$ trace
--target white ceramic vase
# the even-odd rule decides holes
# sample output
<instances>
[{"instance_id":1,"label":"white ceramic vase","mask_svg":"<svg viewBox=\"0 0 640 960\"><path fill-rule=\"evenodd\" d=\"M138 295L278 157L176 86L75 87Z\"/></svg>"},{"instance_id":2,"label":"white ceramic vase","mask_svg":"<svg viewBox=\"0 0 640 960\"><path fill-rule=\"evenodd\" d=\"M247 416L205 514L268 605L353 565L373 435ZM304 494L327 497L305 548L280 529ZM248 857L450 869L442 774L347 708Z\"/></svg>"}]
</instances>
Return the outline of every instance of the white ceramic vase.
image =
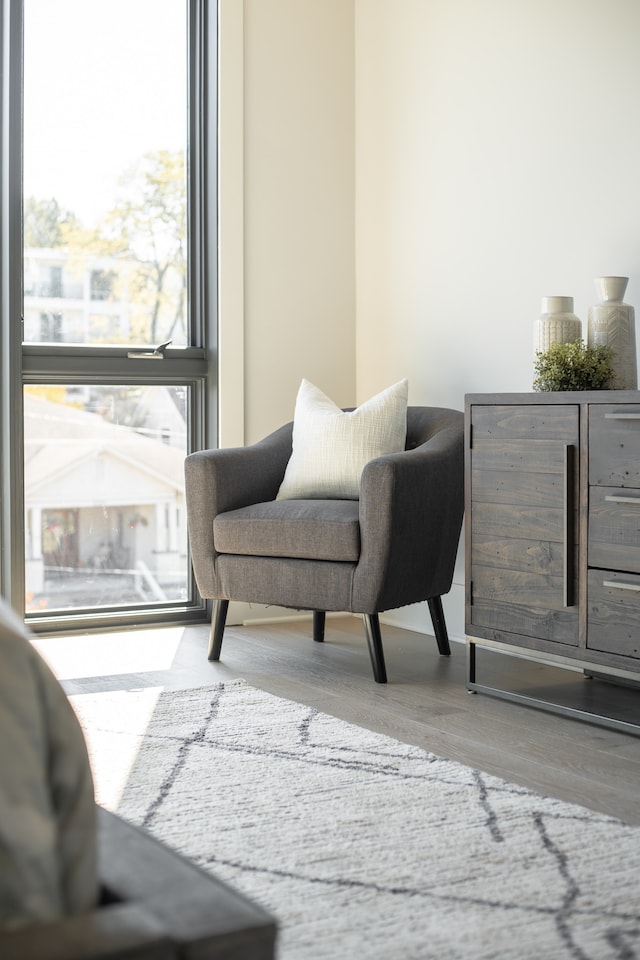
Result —
<instances>
[{"instance_id":1,"label":"white ceramic vase","mask_svg":"<svg viewBox=\"0 0 640 960\"><path fill-rule=\"evenodd\" d=\"M619 389L638 389L634 307L622 302L628 282L627 277L599 277L595 281L599 302L589 309L588 320L588 345L604 344L612 347L614 354L612 362L615 376L614 388Z\"/></svg>"},{"instance_id":2,"label":"white ceramic vase","mask_svg":"<svg viewBox=\"0 0 640 960\"><path fill-rule=\"evenodd\" d=\"M534 351L539 352L545 352L552 344L572 342L582 338L582 322L573 312L574 304L573 297L565 296L551 296L542 299L542 312L536 323L534 342Z\"/></svg>"}]
</instances>

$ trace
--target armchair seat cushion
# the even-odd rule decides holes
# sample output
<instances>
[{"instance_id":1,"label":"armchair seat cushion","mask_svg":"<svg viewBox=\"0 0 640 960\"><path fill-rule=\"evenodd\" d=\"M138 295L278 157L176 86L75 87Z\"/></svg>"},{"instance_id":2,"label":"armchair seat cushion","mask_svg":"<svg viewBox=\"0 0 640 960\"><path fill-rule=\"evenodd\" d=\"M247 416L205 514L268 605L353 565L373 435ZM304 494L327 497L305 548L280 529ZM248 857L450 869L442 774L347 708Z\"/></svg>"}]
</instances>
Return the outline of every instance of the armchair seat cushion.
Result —
<instances>
[{"instance_id":1,"label":"armchair seat cushion","mask_svg":"<svg viewBox=\"0 0 640 960\"><path fill-rule=\"evenodd\" d=\"M214 548L217 553L267 557L283 557L299 559L357 562L360 554L359 502L354 500L281 500L255 504L216 515L214 523Z\"/></svg>"}]
</instances>

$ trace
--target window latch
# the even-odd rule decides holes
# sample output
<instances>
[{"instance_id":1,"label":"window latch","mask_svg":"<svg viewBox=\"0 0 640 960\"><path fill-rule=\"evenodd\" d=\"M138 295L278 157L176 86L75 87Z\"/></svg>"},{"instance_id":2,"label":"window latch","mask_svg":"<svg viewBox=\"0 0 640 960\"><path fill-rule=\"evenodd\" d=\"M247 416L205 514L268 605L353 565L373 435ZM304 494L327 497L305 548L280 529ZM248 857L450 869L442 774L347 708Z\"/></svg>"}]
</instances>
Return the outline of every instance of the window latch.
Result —
<instances>
[{"instance_id":1,"label":"window latch","mask_svg":"<svg viewBox=\"0 0 640 960\"><path fill-rule=\"evenodd\" d=\"M173 342L170 339L160 344L152 350L134 351L129 351L127 355L128 358L141 359L156 359L163 360L165 357L165 352L168 346Z\"/></svg>"}]
</instances>

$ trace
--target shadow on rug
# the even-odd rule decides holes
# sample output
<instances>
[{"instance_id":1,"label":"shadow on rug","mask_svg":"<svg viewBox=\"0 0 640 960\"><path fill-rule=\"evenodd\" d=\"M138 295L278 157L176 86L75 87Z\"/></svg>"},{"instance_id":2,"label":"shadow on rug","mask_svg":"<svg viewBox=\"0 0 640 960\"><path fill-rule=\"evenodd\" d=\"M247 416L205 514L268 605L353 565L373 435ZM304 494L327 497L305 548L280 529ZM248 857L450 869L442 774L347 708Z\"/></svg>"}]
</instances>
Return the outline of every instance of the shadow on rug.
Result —
<instances>
[{"instance_id":1,"label":"shadow on rug","mask_svg":"<svg viewBox=\"0 0 640 960\"><path fill-rule=\"evenodd\" d=\"M640 956L640 829L567 803L546 798L502 780L234 681L204 688L167 692L155 689L71 697L85 732L93 765L98 802L139 825L273 912L280 922L279 960L334 960L351 957L391 960L542 960L630 960Z\"/></svg>"}]
</instances>

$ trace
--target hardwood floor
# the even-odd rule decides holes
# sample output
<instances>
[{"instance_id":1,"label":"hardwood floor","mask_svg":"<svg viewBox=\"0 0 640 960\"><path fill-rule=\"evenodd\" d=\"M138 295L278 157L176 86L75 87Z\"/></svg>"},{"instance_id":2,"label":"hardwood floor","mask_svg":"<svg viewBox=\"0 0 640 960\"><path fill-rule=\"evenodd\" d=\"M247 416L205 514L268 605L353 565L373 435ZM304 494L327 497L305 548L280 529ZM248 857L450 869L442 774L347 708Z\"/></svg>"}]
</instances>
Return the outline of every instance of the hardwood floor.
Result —
<instances>
[{"instance_id":1,"label":"hardwood floor","mask_svg":"<svg viewBox=\"0 0 640 960\"><path fill-rule=\"evenodd\" d=\"M640 737L479 694L471 695L465 689L466 651L463 644L452 643L452 657L439 657L434 637L383 625L383 638L389 681L385 686L374 683L360 617L327 618L326 641L322 644L311 641L311 620L226 628L220 663L207 662L208 625L62 638L38 638L34 642L70 694L156 686L183 688L239 678L270 693L313 706L333 715L558 798L640 824ZM640 693L561 670L483 651L478 652L482 682L552 690L554 696L569 698L587 710L600 701L602 710L624 707L640 724Z\"/></svg>"}]
</instances>

